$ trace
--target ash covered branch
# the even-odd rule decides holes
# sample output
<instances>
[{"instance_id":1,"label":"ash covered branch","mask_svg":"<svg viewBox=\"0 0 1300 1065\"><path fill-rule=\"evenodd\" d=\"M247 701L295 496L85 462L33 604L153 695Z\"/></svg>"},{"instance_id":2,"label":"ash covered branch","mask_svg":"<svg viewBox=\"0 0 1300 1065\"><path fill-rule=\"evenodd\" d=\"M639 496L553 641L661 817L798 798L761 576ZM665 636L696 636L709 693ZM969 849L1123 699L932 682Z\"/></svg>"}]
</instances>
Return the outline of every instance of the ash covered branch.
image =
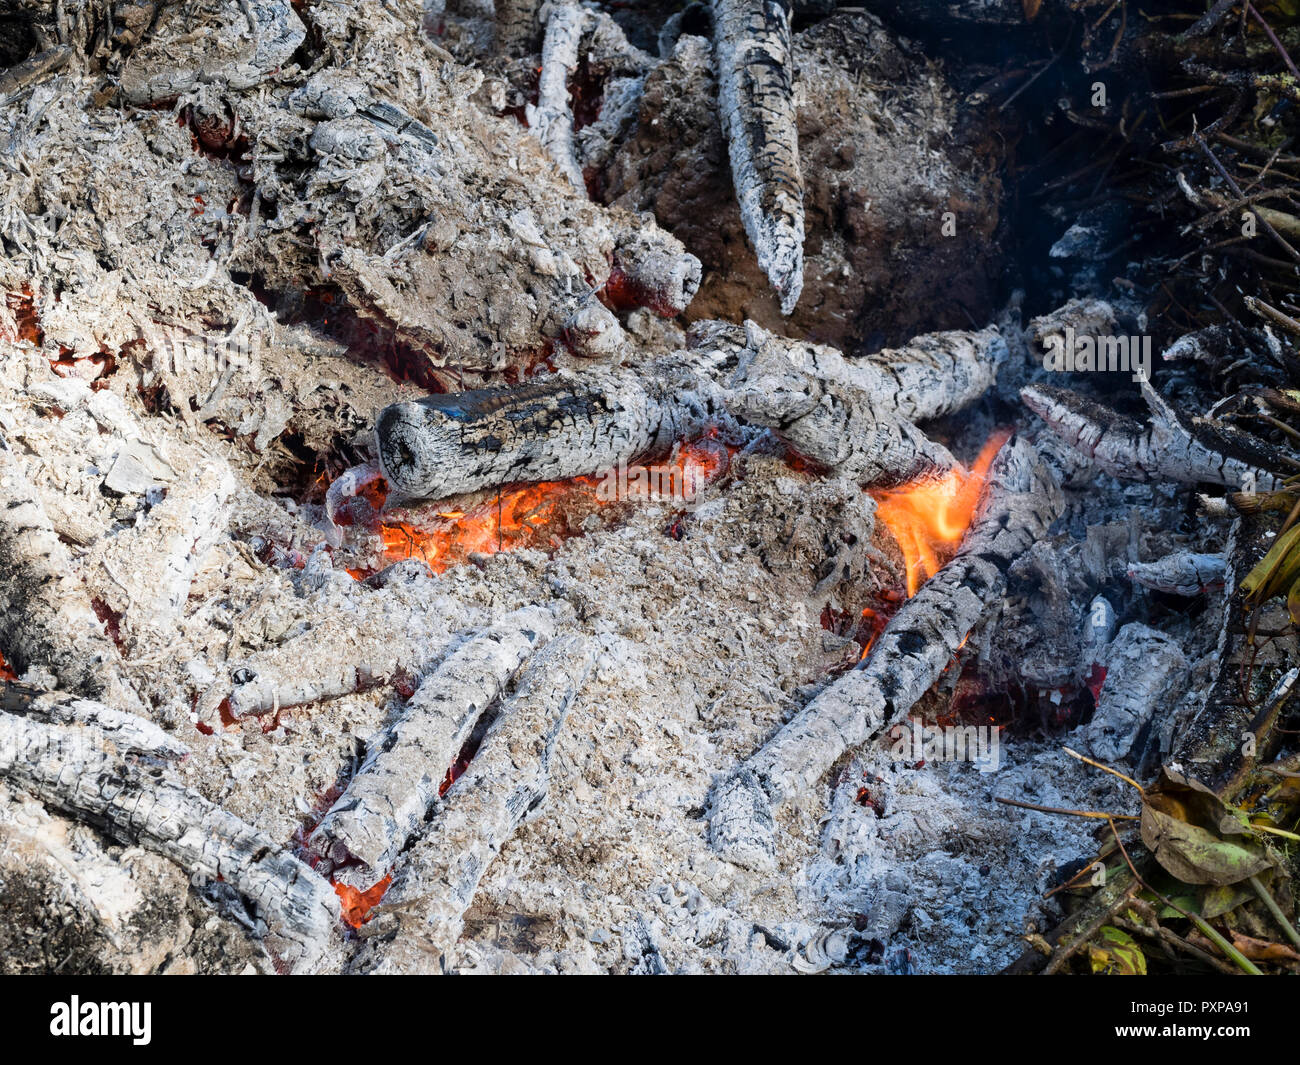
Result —
<instances>
[{"instance_id":1,"label":"ash covered branch","mask_svg":"<svg viewBox=\"0 0 1300 1065\"><path fill-rule=\"evenodd\" d=\"M1010 565L1032 544L1043 536L1061 509L1060 490L1029 442L1016 438L1003 447L993 465L980 512L956 556L898 611L861 665L830 684L770 740L716 788L710 820L710 840L716 850L731 861L753 868L772 868L774 861L771 806L794 799L812 789L839 757L902 718L933 683L1004 590Z\"/></svg>"},{"instance_id":2,"label":"ash covered branch","mask_svg":"<svg viewBox=\"0 0 1300 1065\"><path fill-rule=\"evenodd\" d=\"M276 949L299 969L310 969L319 958L339 917L338 899L326 881L261 832L191 790L116 753L112 733L90 726L64 727L10 714L0 714L0 776L44 801L98 827L122 843L137 844L176 862L191 875L223 879L258 907L277 940Z\"/></svg>"}]
</instances>

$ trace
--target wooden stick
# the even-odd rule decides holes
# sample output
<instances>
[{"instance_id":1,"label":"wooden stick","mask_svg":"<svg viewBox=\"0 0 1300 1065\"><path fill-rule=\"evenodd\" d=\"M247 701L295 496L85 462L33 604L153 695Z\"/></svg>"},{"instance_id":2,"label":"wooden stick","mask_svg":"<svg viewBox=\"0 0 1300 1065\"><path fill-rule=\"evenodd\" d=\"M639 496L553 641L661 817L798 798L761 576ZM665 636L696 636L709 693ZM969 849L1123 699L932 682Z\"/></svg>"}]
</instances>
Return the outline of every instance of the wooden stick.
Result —
<instances>
[{"instance_id":1,"label":"wooden stick","mask_svg":"<svg viewBox=\"0 0 1300 1065\"><path fill-rule=\"evenodd\" d=\"M186 787L141 768L115 753L112 734L90 726L67 728L0 713L0 776L57 808L97 826L122 843L137 844L174 861L192 875L225 880L260 909L278 942L273 946L300 970L312 968L325 948L341 912L332 886L269 837Z\"/></svg>"}]
</instances>

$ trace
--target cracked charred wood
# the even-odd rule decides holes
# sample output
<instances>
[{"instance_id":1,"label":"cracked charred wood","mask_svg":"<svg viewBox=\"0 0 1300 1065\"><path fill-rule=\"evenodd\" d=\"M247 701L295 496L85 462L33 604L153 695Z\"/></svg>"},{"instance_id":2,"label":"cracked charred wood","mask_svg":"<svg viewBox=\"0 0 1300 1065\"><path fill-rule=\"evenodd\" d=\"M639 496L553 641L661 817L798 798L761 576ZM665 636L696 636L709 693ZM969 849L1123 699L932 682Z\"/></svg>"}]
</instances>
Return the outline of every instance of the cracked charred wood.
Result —
<instances>
[{"instance_id":1,"label":"cracked charred wood","mask_svg":"<svg viewBox=\"0 0 1300 1065\"><path fill-rule=\"evenodd\" d=\"M409 914L417 947L442 956L445 964L462 930L464 915L473 901L484 873L516 831L545 801L549 787L553 750L572 702L584 686L595 659L594 646L582 636L559 636L537 654L522 675L515 694L506 700L465 774L452 785L444 804L425 835L414 844L382 906L386 919L376 923L376 933L393 928L397 913ZM380 969L391 954L409 948L403 928L394 942L381 949Z\"/></svg>"},{"instance_id":2,"label":"cracked charred wood","mask_svg":"<svg viewBox=\"0 0 1300 1065\"><path fill-rule=\"evenodd\" d=\"M1225 577L1226 561L1222 554L1199 553L1179 550L1152 562L1133 562L1128 565L1127 576L1138 584L1161 592L1187 597L1193 597L1204 593L1208 588L1222 586Z\"/></svg>"},{"instance_id":3,"label":"cracked charred wood","mask_svg":"<svg viewBox=\"0 0 1300 1065\"><path fill-rule=\"evenodd\" d=\"M738 368L726 385L728 409L741 420L772 429L803 456L856 483L875 486L903 483L920 477L946 473L958 464L945 447L930 440L910 419L931 418L974 402L991 386L1008 348L997 331L939 333L917 338L904 348L883 351L869 359L851 362L835 349L779 338L748 321L743 328L724 327L713 332L711 342L738 350Z\"/></svg>"},{"instance_id":4,"label":"cracked charred wood","mask_svg":"<svg viewBox=\"0 0 1300 1065\"><path fill-rule=\"evenodd\" d=\"M875 643L869 658L831 684L715 789L710 819L710 843L725 858L752 868L770 868L774 860L774 839L762 826L771 821L770 809L811 790L844 752L860 745L902 718L931 686L1006 587L1008 569L1021 554L1044 536L1061 509L1061 491L1032 446L1024 439L1014 439L1005 445L993 463L980 510L956 556L901 607Z\"/></svg>"},{"instance_id":5,"label":"cracked charred wood","mask_svg":"<svg viewBox=\"0 0 1300 1065\"><path fill-rule=\"evenodd\" d=\"M1185 484L1208 483L1248 490L1266 491L1277 486L1280 478L1271 470L1280 460L1263 443L1196 418L1189 427L1145 380L1140 387L1152 413L1152 422L1147 426L1070 390L1040 384L1025 387L1020 394L1026 405L1043 419L1055 434L1106 472L1120 479L1141 481L1170 480Z\"/></svg>"},{"instance_id":6,"label":"cracked charred wood","mask_svg":"<svg viewBox=\"0 0 1300 1065\"><path fill-rule=\"evenodd\" d=\"M1175 701L1186 678L1188 666L1180 645L1167 635L1138 622L1123 626L1102 659L1105 676L1092 719L1078 730L1092 756L1110 765L1142 751L1133 749L1162 704Z\"/></svg>"},{"instance_id":7,"label":"cracked charred wood","mask_svg":"<svg viewBox=\"0 0 1300 1065\"><path fill-rule=\"evenodd\" d=\"M871 485L893 484L954 469L956 462L944 447L930 440L909 420L946 414L978 399L993 381L1008 349L997 331L937 333L854 364L833 349L784 339L748 322L742 327L707 322L693 329L692 349L651 365L573 378L564 375L522 386L433 396L391 405L376 418L376 448L384 475L395 490L412 498L442 498L513 482L560 479L607 469L669 447L674 442L731 419L776 430L797 451L840 476Z\"/></svg>"},{"instance_id":8,"label":"cracked charred wood","mask_svg":"<svg viewBox=\"0 0 1300 1065\"><path fill-rule=\"evenodd\" d=\"M14 452L0 438L0 646L20 676L31 670L48 671L63 689L80 696L104 701L125 710L143 710L140 699L122 677L119 651L104 630L81 581L76 577L68 550L60 540Z\"/></svg>"},{"instance_id":9,"label":"cracked charred wood","mask_svg":"<svg viewBox=\"0 0 1300 1065\"><path fill-rule=\"evenodd\" d=\"M563 0L549 6L542 48L537 104L525 108L531 130L557 166L580 193L587 195L584 169L601 166L615 149L618 135L632 125L647 73L654 63L650 56L629 43L621 27L605 12L581 6L571 0ZM581 59L584 69L600 77L602 84L599 116L578 131L570 98L569 82Z\"/></svg>"},{"instance_id":10,"label":"cracked charred wood","mask_svg":"<svg viewBox=\"0 0 1300 1065\"><path fill-rule=\"evenodd\" d=\"M499 697L513 675L555 631L556 617L547 607L530 606L513 613L470 638L425 679L397 717L372 746L368 758L309 839L311 847L332 862L345 863L350 857L364 861L367 870L342 869L339 876L372 882L387 871L437 799L447 773L485 710Z\"/></svg>"},{"instance_id":11,"label":"cracked charred wood","mask_svg":"<svg viewBox=\"0 0 1300 1065\"><path fill-rule=\"evenodd\" d=\"M796 371L786 389L805 379L839 385L870 400L901 418L924 421L957 411L979 400L996 381L998 372L1008 356L1007 343L994 326L978 331L948 331L918 336L901 348L886 349L859 359L849 359L832 347L807 343L778 336L747 320L742 327L722 323L702 322L692 330L696 347L723 346L749 353L739 363L744 374L753 374L768 366L781 369L777 377Z\"/></svg>"},{"instance_id":12,"label":"cracked charred wood","mask_svg":"<svg viewBox=\"0 0 1300 1065\"><path fill-rule=\"evenodd\" d=\"M521 386L433 396L391 405L378 414L375 430L377 456L389 486L407 497L437 499L514 482L562 479L609 469L655 451L666 451L675 441L692 436L725 418L720 391L683 362L669 360L656 368L585 375L577 380L563 375Z\"/></svg>"},{"instance_id":13,"label":"cracked charred wood","mask_svg":"<svg viewBox=\"0 0 1300 1065\"><path fill-rule=\"evenodd\" d=\"M804 205L792 80L790 0L713 0L714 42L719 84L719 110L727 141L734 186L744 225L760 265L780 298L782 314L789 315L797 304L803 283Z\"/></svg>"},{"instance_id":14,"label":"cracked charred wood","mask_svg":"<svg viewBox=\"0 0 1300 1065\"><path fill-rule=\"evenodd\" d=\"M7 682L0 686L0 712L10 713L55 725L83 725L95 727L120 750L171 758L184 757L190 749L176 737L166 732L151 721L92 700L81 698L58 692L48 692L22 684Z\"/></svg>"},{"instance_id":15,"label":"cracked charred wood","mask_svg":"<svg viewBox=\"0 0 1300 1065\"><path fill-rule=\"evenodd\" d=\"M258 907L274 938L273 949L297 969L310 969L319 958L340 915L339 903L331 886L272 839L194 791L114 754L111 736L96 728L55 726L9 714L0 714L0 776L41 800L99 828L121 843L137 844L179 864L187 873L209 879L221 878Z\"/></svg>"}]
</instances>

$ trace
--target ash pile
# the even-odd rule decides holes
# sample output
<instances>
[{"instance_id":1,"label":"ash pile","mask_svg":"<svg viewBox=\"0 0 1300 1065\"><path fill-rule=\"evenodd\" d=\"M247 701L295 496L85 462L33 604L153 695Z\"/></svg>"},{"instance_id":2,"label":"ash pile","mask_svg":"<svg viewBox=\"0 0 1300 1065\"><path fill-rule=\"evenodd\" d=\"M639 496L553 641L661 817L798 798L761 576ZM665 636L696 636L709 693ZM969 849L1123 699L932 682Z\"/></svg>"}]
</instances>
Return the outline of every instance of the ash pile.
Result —
<instances>
[{"instance_id":1,"label":"ash pile","mask_svg":"<svg viewBox=\"0 0 1300 1065\"><path fill-rule=\"evenodd\" d=\"M1103 277L1088 226L1061 227L1056 280L1008 295L1010 116L933 37L950 29L940 5L920 5L914 24L869 12L717 1L678 12L551 3L134 2L88 7L1 0L0 159L0 957L12 972L325 972L898 973L1118 966L1143 950L1089 945L1099 928L1212 968L1272 942L1291 900L1285 862L1264 840L1289 798L1257 790L1261 772L1292 781L1285 726L1300 663L1273 540L1290 507L1286 441L1229 427L1189 367L1223 361L1220 333L1173 336L1151 359L1144 301ZM1171 870L1242 897L1188 938L1133 918ZM1174 797L1192 793L1237 855L1230 872L1195 865ZM1123 337L1128 390L1065 377L1089 342L1118 358ZM1249 327L1261 357L1289 367L1294 335L1275 321ZM981 18L1030 24L1019 3L981 5Z\"/></svg>"}]
</instances>

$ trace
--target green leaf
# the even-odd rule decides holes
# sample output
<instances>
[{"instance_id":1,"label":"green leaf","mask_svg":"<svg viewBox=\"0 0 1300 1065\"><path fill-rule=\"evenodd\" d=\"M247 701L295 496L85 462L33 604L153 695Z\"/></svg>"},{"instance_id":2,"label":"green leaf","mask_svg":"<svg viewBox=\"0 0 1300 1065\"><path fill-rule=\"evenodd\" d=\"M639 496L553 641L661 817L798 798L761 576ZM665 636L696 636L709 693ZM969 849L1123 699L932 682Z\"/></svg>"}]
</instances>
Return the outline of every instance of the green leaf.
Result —
<instances>
[{"instance_id":1,"label":"green leaf","mask_svg":"<svg viewBox=\"0 0 1300 1065\"><path fill-rule=\"evenodd\" d=\"M1161 866L1182 882L1190 884L1228 885L1238 883L1272 866L1273 862L1261 846L1250 847L1225 839L1206 829L1161 812L1148 805L1143 806L1140 825L1143 840Z\"/></svg>"},{"instance_id":2,"label":"green leaf","mask_svg":"<svg viewBox=\"0 0 1300 1065\"><path fill-rule=\"evenodd\" d=\"M1252 888L1242 888L1235 885L1212 885L1205 888L1202 893L1202 901L1199 914L1207 920L1212 920L1232 911L1242 904L1258 897Z\"/></svg>"},{"instance_id":3,"label":"green leaf","mask_svg":"<svg viewBox=\"0 0 1300 1065\"><path fill-rule=\"evenodd\" d=\"M1113 926L1102 926L1099 935L1101 945L1091 946L1089 950L1090 964L1094 974L1115 975L1147 975L1147 966L1145 956L1136 942L1129 934Z\"/></svg>"},{"instance_id":4,"label":"green leaf","mask_svg":"<svg viewBox=\"0 0 1300 1065\"><path fill-rule=\"evenodd\" d=\"M1165 767L1156 783L1144 793L1140 824L1141 838L1161 866L1178 880L1186 884L1228 885L1237 883L1274 865L1274 860L1253 831L1242 813L1228 806L1210 789L1189 777Z\"/></svg>"}]
</instances>

